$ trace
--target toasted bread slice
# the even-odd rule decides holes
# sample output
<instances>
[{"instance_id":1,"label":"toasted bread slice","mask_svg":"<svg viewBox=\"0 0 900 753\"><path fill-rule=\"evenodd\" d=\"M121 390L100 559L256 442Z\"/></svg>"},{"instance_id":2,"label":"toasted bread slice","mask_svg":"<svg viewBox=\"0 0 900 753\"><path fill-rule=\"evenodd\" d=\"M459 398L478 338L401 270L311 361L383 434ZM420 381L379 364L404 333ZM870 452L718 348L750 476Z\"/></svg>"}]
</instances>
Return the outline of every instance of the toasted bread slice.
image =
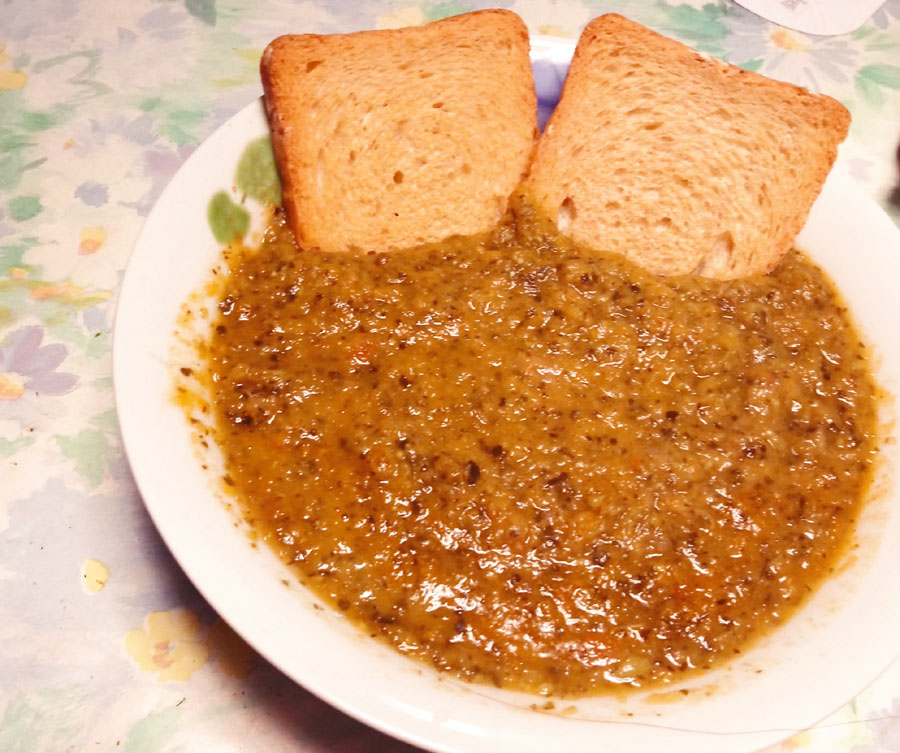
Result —
<instances>
[{"instance_id":1,"label":"toasted bread slice","mask_svg":"<svg viewBox=\"0 0 900 753\"><path fill-rule=\"evenodd\" d=\"M488 232L504 214L510 194L526 173L537 135L536 97L530 64L527 28L519 17L506 10L467 13L419 27L324 36L312 35L283 36L273 41L262 56L261 71L276 160L283 183L284 207L300 246L332 251L384 249L435 241L457 234Z\"/></svg>"},{"instance_id":2,"label":"toasted bread slice","mask_svg":"<svg viewBox=\"0 0 900 753\"><path fill-rule=\"evenodd\" d=\"M538 208L557 224L560 231L581 243L624 254L650 271L667 275L691 273L725 279L769 272L789 250L825 180L849 127L849 112L835 100L719 62L618 15L604 15L590 22L579 40L560 101L539 142L526 186Z\"/></svg>"}]
</instances>

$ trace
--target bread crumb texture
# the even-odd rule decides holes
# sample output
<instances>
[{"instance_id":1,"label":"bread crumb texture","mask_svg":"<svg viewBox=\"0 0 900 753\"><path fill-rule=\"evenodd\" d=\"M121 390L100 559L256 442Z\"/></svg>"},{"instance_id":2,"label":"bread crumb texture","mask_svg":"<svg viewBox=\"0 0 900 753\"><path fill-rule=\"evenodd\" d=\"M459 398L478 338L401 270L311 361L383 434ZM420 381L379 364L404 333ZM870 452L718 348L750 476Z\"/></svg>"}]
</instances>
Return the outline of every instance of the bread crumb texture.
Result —
<instances>
[{"instance_id":1,"label":"bread crumb texture","mask_svg":"<svg viewBox=\"0 0 900 753\"><path fill-rule=\"evenodd\" d=\"M527 186L541 210L556 222L559 230L581 243L624 254L652 272L671 275L693 273L716 278L734 278L770 271L789 250L825 180L849 126L849 112L836 100L717 61L622 17L612 14L599 17L586 27L578 43L560 101L537 148Z\"/></svg>"},{"instance_id":2,"label":"bread crumb texture","mask_svg":"<svg viewBox=\"0 0 900 753\"><path fill-rule=\"evenodd\" d=\"M510 11L476 11L419 27L334 35L295 35L276 38L264 53L261 69L274 147L283 185L285 210L300 246L327 250L380 249L409 246L454 235L482 233L495 225L505 212L510 194L526 173L537 135L535 94L529 58L528 31L519 17Z\"/></svg>"}]
</instances>

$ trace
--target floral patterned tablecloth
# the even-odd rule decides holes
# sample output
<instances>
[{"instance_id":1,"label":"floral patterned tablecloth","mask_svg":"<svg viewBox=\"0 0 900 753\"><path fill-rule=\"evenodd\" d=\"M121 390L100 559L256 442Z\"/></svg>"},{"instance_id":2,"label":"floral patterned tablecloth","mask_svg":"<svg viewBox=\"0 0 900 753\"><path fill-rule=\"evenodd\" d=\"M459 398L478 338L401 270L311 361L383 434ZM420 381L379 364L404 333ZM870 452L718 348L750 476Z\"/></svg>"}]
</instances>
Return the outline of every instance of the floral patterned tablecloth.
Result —
<instances>
[{"instance_id":1,"label":"floral patterned tablecloth","mask_svg":"<svg viewBox=\"0 0 900 753\"><path fill-rule=\"evenodd\" d=\"M167 182L203 138L260 92L257 69L260 52L270 39L284 32L334 32L415 24L488 5L477 1L383 0L368 3L317 0L0 0L0 752L91 751L170 753L185 751L391 751L412 750L344 716L296 686L256 655L208 607L170 557L143 508L123 454L113 403L110 340L118 286L142 222ZM727 0L517 0L509 5L538 33L574 37L591 17L615 10L728 61L834 95L849 107L855 119L840 159L852 175L894 218L900 220L897 155L900 132L900 0L890 0L861 29L842 37L812 38L771 25ZM900 751L900 664L895 664L873 686L815 728L783 743L779 750L868 753Z\"/></svg>"}]
</instances>

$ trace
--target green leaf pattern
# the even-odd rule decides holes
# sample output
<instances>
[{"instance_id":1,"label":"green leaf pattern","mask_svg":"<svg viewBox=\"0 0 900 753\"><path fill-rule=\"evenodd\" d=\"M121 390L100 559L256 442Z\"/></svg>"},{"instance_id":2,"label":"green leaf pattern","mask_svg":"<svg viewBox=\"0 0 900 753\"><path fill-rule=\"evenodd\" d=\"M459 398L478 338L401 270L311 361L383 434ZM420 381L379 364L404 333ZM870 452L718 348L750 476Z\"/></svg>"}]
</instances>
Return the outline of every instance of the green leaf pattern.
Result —
<instances>
[{"instance_id":1,"label":"green leaf pattern","mask_svg":"<svg viewBox=\"0 0 900 753\"><path fill-rule=\"evenodd\" d=\"M229 243L244 236L249 229L250 221L250 215L244 208L233 202L226 192L220 191L213 195L209 203L207 211L207 219L214 236L219 243Z\"/></svg>"},{"instance_id":2,"label":"green leaf pattern","mask_svg":"<svg viewBox=\"0 0 900 753\"><path fill-rule=\"evenodd\" d=\"M235 183L243 193L263 204L281 204L281 185L276 166L270 136L265 136L250 142L245 148L238 162L235 175Z\"/></svg>"}]
</instances>

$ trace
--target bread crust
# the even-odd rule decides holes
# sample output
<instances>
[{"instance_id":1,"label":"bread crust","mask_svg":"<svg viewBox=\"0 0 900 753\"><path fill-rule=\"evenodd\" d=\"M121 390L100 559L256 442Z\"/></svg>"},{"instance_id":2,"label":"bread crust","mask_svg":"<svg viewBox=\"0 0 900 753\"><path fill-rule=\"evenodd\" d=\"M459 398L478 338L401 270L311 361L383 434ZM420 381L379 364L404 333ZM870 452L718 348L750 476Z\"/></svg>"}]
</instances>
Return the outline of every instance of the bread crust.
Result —
<instances>
[{"instance_id":1,"label":"bread crust","mask_svg":"<svg viewBox=\"0 0 900 753\"><path fill-rule=\"evenodd\" d=\"M723 279L764 273L774 268L792 244L824 182L849 127L850 113L836 100L720 62L614 13L593 19L579 39L559 103L539 142L526 186L541 211L577 242L624 254L651 271L668 275L693 273Z\"/></svg>"},{"instance_id":2,"label":"bread crust","mask_svg":"<svg viewBox=\"0 0 900 753\"><path fill-rule=\"evenodd\" d=\"M418 27L331 35L290 35L277 38L265 49L260 68L275 155L282 181L284 207L300 246L336 251L382 249L409 246L454 235L487 232L504 214L510 194L526 173L537 136L536 98L530 64L527 28L515 13L494 9L465 14Z\"/></svg>"}]
</instances>

